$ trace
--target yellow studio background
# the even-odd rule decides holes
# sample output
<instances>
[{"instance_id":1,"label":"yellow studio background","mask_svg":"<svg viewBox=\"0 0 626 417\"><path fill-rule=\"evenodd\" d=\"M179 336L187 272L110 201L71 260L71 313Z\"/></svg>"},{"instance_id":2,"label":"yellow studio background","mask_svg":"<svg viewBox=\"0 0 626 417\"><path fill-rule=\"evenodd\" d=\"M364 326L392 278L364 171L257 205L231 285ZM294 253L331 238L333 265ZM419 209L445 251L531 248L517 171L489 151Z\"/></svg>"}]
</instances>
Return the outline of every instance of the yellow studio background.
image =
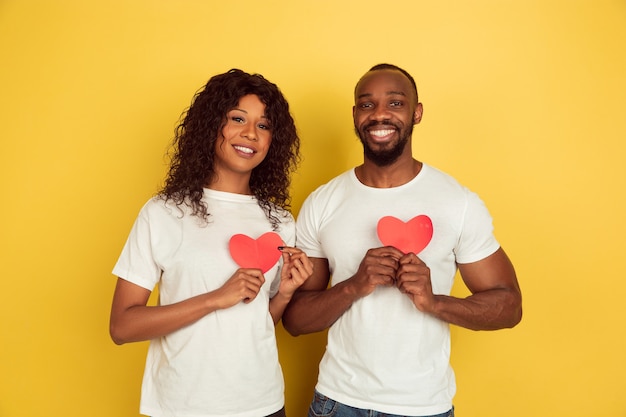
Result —
<instances>
[{"instance_id":1,"label":"yellow studio background","mask_svg":"<svg viewBox=\"0 0 626 417\"><path fill-rule=\"evenodd\" d=\"M108 337L108 316L115 279L110 273L139 209L160 185L168 165L164 155L179 116L208 77L235 67L262 74L279 85L290 102L303 142L304 161L293 182L294 214L310 190L361 161L361 147L353 132L351 114L353 84L373 64L390 61L415 75L425 113L413 136L415 156L453 175L484 198L494 217L497 236L514 261L523 290L525 317L516 329L477 333L453 327L453 362L458 378L457 415L464 417L626 415L624 388L626 340L623 261L626 231L626 146L626 4L623 0L437 1L244 1L156 0L93 2L82 1L4 0L0 2L0 187L0 258L3 268L0 308L0 417L85 416L137 416L146 342L116 347ZM291 417L306 415L325 338L323 334L294 338L278 327L278 342L286 380L286 410ZM465 294L461 284L454 293Z\"/></svg>"}]
</instances>

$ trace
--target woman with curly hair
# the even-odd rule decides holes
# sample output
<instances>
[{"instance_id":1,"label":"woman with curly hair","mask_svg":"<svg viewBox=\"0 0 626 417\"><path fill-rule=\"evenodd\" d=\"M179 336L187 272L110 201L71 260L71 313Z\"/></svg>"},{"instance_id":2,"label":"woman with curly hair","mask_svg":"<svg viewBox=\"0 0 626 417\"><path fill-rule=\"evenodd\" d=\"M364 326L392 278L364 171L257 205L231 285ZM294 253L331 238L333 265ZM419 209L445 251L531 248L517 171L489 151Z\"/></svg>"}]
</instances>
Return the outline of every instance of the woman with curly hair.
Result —
<instances>
[{"instance_id":1,"label":"woman with curly hair","mask_svg":"<svg viewBox=\"0 0 626 417\"><path fill-rule=\"evenodd\" d=\"M140 412L153 417L178 416L236 416L241 417L284 416L284 382L278 359L274 328L294 292L312 273L312 264L303 252L295 248L295 222L289 211L289 183L299 158L299 140L288 104L277 86L261 76L234 69L211 78L204 88L197 94L176 130L170 168L163 189L142 208L113 271L118 277L111 310L110 333L115 344L150 340L143 382ZM148 300L156 285L159 290L159 305L149 307Z\"/></svg>"}]
</instances>

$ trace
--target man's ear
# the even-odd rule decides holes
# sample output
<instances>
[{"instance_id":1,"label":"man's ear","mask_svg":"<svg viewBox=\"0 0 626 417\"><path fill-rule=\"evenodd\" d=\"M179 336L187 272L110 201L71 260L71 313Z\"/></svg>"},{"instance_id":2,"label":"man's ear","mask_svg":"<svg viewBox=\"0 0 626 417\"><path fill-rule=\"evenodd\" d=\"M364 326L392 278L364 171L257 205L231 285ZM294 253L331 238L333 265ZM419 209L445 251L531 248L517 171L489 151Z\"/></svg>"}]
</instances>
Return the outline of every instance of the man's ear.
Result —
<instances>
[{"instance_id":1,"label":"man's ear","mask_svg":"<svg viewBox=\"0 0 626 417\"><path fill-rule=\"evenodd\" d=\"M420 123L423 113L423 108L422 103L418 103L414 112L414 116L413 123L414 125Z\"/></svg>"}]
</instances>

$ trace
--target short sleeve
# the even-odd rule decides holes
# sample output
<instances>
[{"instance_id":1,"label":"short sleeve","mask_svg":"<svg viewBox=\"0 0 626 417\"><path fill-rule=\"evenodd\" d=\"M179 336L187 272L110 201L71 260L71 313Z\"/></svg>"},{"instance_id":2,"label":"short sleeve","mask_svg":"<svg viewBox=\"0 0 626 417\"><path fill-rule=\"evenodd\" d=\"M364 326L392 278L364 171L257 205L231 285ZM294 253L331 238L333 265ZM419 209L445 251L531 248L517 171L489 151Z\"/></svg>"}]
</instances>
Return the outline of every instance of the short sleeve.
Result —
<instances>
[{"instance_id":1,"label":"short sleeve","mask_svg":"<svg viewBox=\"0 0 626 417\"><path fill-rule=\"evenodd\" d=\"M149 290L153 290L160 278L161 274L161 270L154 258L151 235L151 223L147 203L141 210L132 228L116 264L113 269L113 274L119 277Z\"/></svg>"},{"instance_id":2,"label":"short sleeve","mask_svg":"<svg viewBox=\"0 0 626 417\"><path fill-rule=\"evenodd\" d=\"M297 247L304 251L309 257L324 258L326 257L320 243L319 234L319 222L316 218L316 214L314 208L314 199L316 194L314 193L307 198L303 204L297 218L296 227L296 243Z\"/></svg>"},{"instance_id":3,"label":"short sleeve","mask_svg":"<svg viewBox=\"0 0 626 417\"><path fill-rule=\"evenodd\" d=\"M493 233L493 227L492 218L488 210L482 200L473 192L467 190L466 206L462 224L461 232L457 246L455 249L456 262L461 263L469 263L476 262L485 258L494 253L500 246Z\"/></svg>"}]
</instances>

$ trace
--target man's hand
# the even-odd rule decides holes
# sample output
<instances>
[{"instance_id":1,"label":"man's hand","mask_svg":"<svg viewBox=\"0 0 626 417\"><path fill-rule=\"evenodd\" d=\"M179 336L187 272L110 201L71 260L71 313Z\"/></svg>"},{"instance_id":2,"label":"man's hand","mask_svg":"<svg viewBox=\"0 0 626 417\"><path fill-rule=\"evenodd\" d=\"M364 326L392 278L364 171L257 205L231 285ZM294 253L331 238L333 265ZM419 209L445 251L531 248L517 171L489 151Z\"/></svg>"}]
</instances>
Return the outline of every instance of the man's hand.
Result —
<instances>
[{"instance_id":1,"label":"man's hand","mask_svg":"<svg viewBox=\"0 0 626 417\"><path fill-rule=\"evenodd\" d=\"M350 286L352 292L360 298L368 295L374 291L377 286L392 286L395 282L399 265L399 261L403 256L402 252L393 247L387 246L368 250L365 256L361 262L355 275L349 279L349 283L345 283Z\"/></svg>"},{"instance_id":2,"label":"man's hand","mask_svg":"<svg viewBox=\"0 0 626 417\"><path fill-rule=\"evenodd\" d=\"M400 258L396 278L396 284L400 291L407 294L410 297L417 309L423 312L429 312L433 311L435 301L435 297L432 290L432 285L430 275L430 270L422 260L418 258L415 254L409 253Z\"/></svg>"}]
</instances>

